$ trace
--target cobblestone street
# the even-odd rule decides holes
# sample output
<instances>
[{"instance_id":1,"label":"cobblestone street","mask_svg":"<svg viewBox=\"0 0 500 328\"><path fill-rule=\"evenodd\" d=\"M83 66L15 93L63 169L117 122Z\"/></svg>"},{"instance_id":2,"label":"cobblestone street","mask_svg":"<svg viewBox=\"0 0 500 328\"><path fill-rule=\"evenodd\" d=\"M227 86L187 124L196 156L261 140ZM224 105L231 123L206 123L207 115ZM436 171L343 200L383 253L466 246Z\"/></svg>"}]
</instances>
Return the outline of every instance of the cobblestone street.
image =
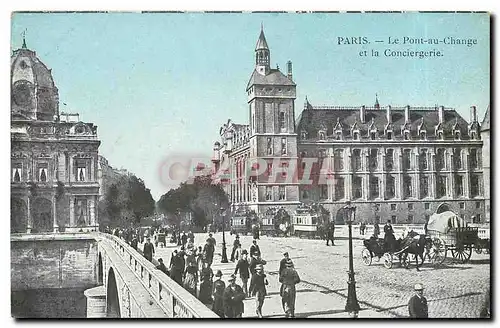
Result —
<instances>
[{"instance_id":1,"label":"cobblestone street","mask_svg":"<svg viewBox=\"0 0 500 328\"><path fill-rule=\"evenodd\" d=\"M430 318L465 318L478 317L481 306L490 283L490 255L473 253L470 262L464 264L453 262L448 251L447 260L438 268L425 261L420 272L416 271L414 262L408 270L395 263L392 269L384 268L382 260L378 263L375 257L370 267L361 262L362 240L356 239L353 244L357 296L361 307L359 317L393 317L400 318L408 316L407 301L413 294L413 285L418 282L424 285L424 294L428 300ZM339 317L347 317L344 308L347 296L348 240L344 238L337 239L334 246L326 246L324 241L294 238L277 238L262 236L258 243L266 263L265 270L269 280L268 293L263 310L264 317L284 317L279 294L278 269L283 252L288 251L302 280L297 287L296 316L312 318ZM226 264L220 263L222 247L222 232L214 235L217 241L216 252L213 267L214 272L219 268L223 273L223 280L227 281L228 276L234 271L235 263L230 262ZM155 258L163 257L168 266L170 254L177 246L168 243L166 248L158 248ZM244 317L255 317L255 298L250 298L245 301L245 310ZM250 249L252 236L240 236L243 249ZM226 235L228 259L230 257L234 236ZM196 234L195 245L203 245L207 234ZM237 283L242 284L238 277Z\"/></svg>"}]
</instances>

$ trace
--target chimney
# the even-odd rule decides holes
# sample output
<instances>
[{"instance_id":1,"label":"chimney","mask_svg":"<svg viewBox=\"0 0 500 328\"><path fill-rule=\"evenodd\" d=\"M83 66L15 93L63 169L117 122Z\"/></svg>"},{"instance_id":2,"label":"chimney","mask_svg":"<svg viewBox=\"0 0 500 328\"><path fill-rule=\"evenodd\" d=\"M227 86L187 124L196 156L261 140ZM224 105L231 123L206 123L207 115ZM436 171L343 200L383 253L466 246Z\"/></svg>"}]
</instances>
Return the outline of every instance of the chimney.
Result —
<instances>
[{"instance_id":1,"label":"chimney","mask_svg":"<svg viewBox=\"0 0 500 328\"><path fill-rule=\"evenodd\" d=\"M405 117L405 123L411 122L410 121L410 107L408 104L405 108L405 113L404 111Z\"/></svg>"},{"instance_id":2,"label":"chimney","mask_svg":"<svg viewBox=\"0 0 500 328\"><path fill-rule=\"evenodd\" d=\"M292 62L289 60L287 63L287 77L292 81L293 81L292 74Z\"/></svg>"},{"instance_id":3,"label":"chimney","mask_svg":"<svg viewBox=\"0 0 500 328\"><path fill-rule=\"evenodd\" d=\"M386 115L387 123L392 123L392 116L391 107L392 106L388 105L386 111Z\"/></svg>"},{"instance_id":4,"label":"chimney","mask_svg":"<svg viewBox=\"0 0 500 328\"><path fill-rule=\"evenodd\" d=\"M477 115L476 106L472 106L470 107L471 113L470 111L471 115L471 122L477 122Z\"/></svg>"},{"instance_id":5,"label":"chimney","mask_svg":"<svg viewBox=\"0 0 500 328\"><path fill-rule=\"evenodd\" d=\"M438 119L440 124L442 124L444 121L444 106L439 106L438 109Z\"/></svg>"},{"instance_id":6,"label":"chimney","mask_svg":"<svg viewBox=\"0 0 500 328\"><path fill-rule=\"evenodd\" d=\"M361 123L365 123L365 119L366 109L365 105L362 105L360 109L360 121Z\"/></svg>"},{"instance_id":7,"label":"chimney","mask_svg":"<svg viewBox=\"0 0 500 328\"><path fill-rule=\"evenodd\" d=\"M214 144L213 151L213 155L212 162L216 162L220 161L220 144L219 142L215 142Z\"/></svg>"}]
</instances>

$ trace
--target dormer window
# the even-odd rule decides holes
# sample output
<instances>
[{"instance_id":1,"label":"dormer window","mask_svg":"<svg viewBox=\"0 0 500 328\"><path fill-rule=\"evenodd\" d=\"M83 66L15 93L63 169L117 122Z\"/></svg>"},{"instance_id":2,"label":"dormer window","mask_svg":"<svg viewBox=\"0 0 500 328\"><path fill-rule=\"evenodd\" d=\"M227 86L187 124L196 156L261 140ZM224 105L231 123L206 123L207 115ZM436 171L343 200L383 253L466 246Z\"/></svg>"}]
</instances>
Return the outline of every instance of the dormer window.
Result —
<instances>
[{"instance_id":1,"label":"dormer window","mask_svg":"<svg viewBox=\"0 0 500 328\"><path fill-rule=\"evenodd\" d=\"M307 132L305 131L301 131L301 138L302 140L306 140L307 138Z\"/></svg>"},{"instance_id":2,"label":"dormer window","mask_svg":"<svg viewBox=\"0 0 500 328\"><path fill-rule=\"evenodd\" d=\"M353 140L359 140L359 131L355 131L354 133L353 131Z\"/></svg>"},{"instance_id":3,"label":"dormer window","mask_svg":"<svg viewBox=\"0 0 500 328\"><path fill-rule=\"evenodd\" d=\"M470 138L471 136L471 139L475 140L477 139L477 135L476 131L471 131Z\"/></svg>"},{"instance_id":4,"label":"dormer window","mask_svg":"<svg viewBox=\"0 0 500 328\"><path fill-rule=\"evenodd\" d=\"M410 132L407 130L405 130L404 133L404 140L410 140Z\"/></svg>"},{"instance_id":5,"label":"dormer window","mask_svg":"<svg viewBox=\"0 0 500 328\"><path fill-rule=\"evenodd\" d=\"M420 134L420 139L422 140L426 140L426 131L420 131L419 136Z\"/></svg>"},{"instance_id":6,"label":"dormer window","mask_svg":"<svg viewBox=\"0 0 500 328\"><path fill-rule=\"evenodd\" d=\"M439 140L443 140L444 139L443 137L444 135L442 130L441 130L437 132L437 137Z\"/></svg>"},{"instance_id":7,"label":"dormer window","mask_svg":"<svg viewBox=\"0 0 500 328\"><path fill-rule=\"evenodd\" d=\"M460 140L460 131L456 130L454 132L454 136L455 140Z\"/></svg>"},{"instance_id":8,"label":"dormer window","mask_svg":"<svg viewBox=\"0 0 500 328\"><path fill-rule=\"evenodd\" d=\"M319 131L318 136L319 140L325 140L326 138L325 134L326 135L325 131Z\"/></svg>"},{"instance_id":9,"label":"dormer window","mask_svg":"<svg viewBox=\"0 0 500 328\"><path fill-rule=\"evenodd\" d=\"M342 140L342 131L336 131L336 140Z\"/></svg>"},{"instance_id":10,"label":"dormer window","mask_svg":"<svg viewBox=\"0 0 500 328\"><path fill-rule=\"evenodd\" d=\"M376 140L376 131L371 131L370 134L370 139L372 140Z\"/></svg>"},{"instance_id":11,"label":"dormer window","mask_svg":"<svg viewBox=\"0 0 500 328\"><path fill-rule=\"evenodd\" d=\"M389 140L392 140L393 138L393 131L391 130L386 132L387 136L388 141Z\"/></svg>"}]
</instances>

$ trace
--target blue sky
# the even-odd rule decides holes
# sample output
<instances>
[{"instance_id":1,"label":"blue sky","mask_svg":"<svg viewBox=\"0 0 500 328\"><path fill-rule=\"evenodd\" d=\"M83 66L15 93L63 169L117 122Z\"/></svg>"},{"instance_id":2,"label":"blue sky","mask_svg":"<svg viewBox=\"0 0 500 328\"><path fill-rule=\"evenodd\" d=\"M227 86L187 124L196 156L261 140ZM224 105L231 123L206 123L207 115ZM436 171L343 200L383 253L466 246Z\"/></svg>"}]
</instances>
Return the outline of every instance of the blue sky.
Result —
<instances>
[{"instance_id":1,"label":"blue sky","mask_svg":"<svg viewBox=\"0 0 500 328\"><path fill-rule=\"evenodd\" d=\"M102 14L39 14L13 14L11 48L16 49L22 45L22 30L27 29L27 44L52 71L60 96L60 111L79 112L81 120L97 124L101 141L100 154L106 157L112 166L126 168L144 180L156 199L168 190L160 181L158 168L164 158L178 152L210 155L213 143L217 140L220 126L230 118L236 122L247 123L248 117L245 88L254 66L254 49L262 22L271 53L272 67L278 65L285 72L287 60L292 60L294 79L297 84L296 108L301 110L306 94L312 105L373 105L377 92L381 105L433 106L438 104L456 108L468 121L470 105L478 105L478 114L481 120L490 100L489 16L485 14L207 14L124 13ZM430 59L371 57L359 57L360 50L393 48L385 44L353 45L337 45L337 37L365 36L370 40L385 40L390 36L477 38L476 46L419 46L418 50L440 49L445 56ZM414 46L398 46L397 50L418 49Z\"/></svg>"}]
</instances>

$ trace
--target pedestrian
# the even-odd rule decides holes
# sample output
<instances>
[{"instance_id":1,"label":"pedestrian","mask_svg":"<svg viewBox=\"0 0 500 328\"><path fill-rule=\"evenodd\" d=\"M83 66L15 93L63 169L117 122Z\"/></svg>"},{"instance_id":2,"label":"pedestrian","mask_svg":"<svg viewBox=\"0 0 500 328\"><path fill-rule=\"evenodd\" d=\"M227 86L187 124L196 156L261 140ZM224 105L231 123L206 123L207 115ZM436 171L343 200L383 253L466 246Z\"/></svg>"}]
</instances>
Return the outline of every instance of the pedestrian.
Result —
<instances>
[{"instance_id":1,"label":"pedestrian","mask_svg":"<svg viewBox=\"0 0 500 328\"><path fill-rule=\"evenodd\" d=\"M251 296L256 296L256 313L259 318L262 318L262 309L265 298L267 294L266 287L269 283L264 273L264 269L262 264L258 264L256 267L256 274L253 275L250 283L250 287L249 291Z\"/></svg>"},{"instance_id":2,"label":"pedestrian","mask_svg":"<svg viewBox=\"0 0 500 328\"><path fill-rule=\"evenodd\" d=\"M131 247L135 250L137 251L138 247L138 239L136 235L134 234L131 241Z\"/></svg>"},{"instance_id":3,"label":"pedestrian","mask_svg":"<svg viewBox=\"0 0 500 328\"><path fill-rule=\"evenodd\" d=\"M243 300L245 299L245 295L241 287L236 284L236 278L233 273L228 280L228 286L225 288L223 296L224 314L226 318L241 318L244 311L244 307Z\"/></svg>"},{"instance_id":4,"label":"pedestrian","mask_svg":"<svg viewBox=\"0 0 500 328\"><path fill-rule=\"evenodd\" d=\"M194 244L194 238L195 240L194 233L191 231L189 231L187 236L188 238L188 240L189 242Z\"/></svg>"},{"instance_id":5,"label":"pedestrian","mask_svg":"<svg viewBox=\"0 0 500 328\"><path fill-rule=\"evenodd\" d=\"M257 244L257 240L254 239L253 242L252 246L250 248L250 256L252 257L256 256L260 256L261 255L260 248Z\"/></svg>"},{"instance_id":6,"label":"pedestrian","mask_svg":"<svg viewBox=\"0 0 500 328\"><path fill-rule=\"evenodd\" d=\"M235 276L239 270L240 274L240 278L242 281L242 288L244 292L246 297L248 296L248 291L247 287L248 283L248 280L250 276L249 269L249 263L247 257L248 254L246 250L243 250L242 255L242 256L239 261L238 260L234 273Z\"/></svg>"},{"instance_id":7,"label":"pedestrian","mask_svg":"<svg viewBox=\"0 0 500 328\"><path fill-rule=\"evenodd\" d=\"M423 295L423 284L418 283L414 285L415 295L410 298L408 305L409 314L411 318L428 318L428 310L427 299Z\"/></svg>"},{"instance_id":8,"label":"pedestrian","mask_svg":"<svg viewBox=\"0 0 500 328\"><path fill-rule=\"evenodd\" d=\"M171 258L170 267L170 277L176 282L180 285L182 286L182 277L184 269L181 259L177 250L174 250L174 251Z\"/></svg>"},{"instance_id":9,"label":"pedestrian","mask_svg":"<svg viewBox=\"0 0 500 328\"><path fill-rule=\"evenodd\" d=\"M196 266L194 265L188 265L184 273L183 287L194 296L197 297L197 291L198 275L198 271Z\"/></svg>"},{"instance_id":10,"label":"pedestrian","mask_svg":"<svg viewBox=\"0 0 500 328\"><path fill-rule=\"evenodd\" d=\"M201 272L204 267L203 249L202 248L200 245L196 251L196 259L198 270Z\"/></svg>"},{"instance_id":11,"label":"pedestrian","mask_svg":"<svg viewBox=\"0 0 500 328\"><path fill-rule=\"evenodd\" d=\"M380 233L379 221L377 220L375 220L374 227L373 235L377 240Z\"/></svg>"},{"instance_id":12,"label":"pedestrian","mask_svg":"<svg viewBox=\"0 0 500 328\"><path fill-rule=\"evenodd\" d=\"M329 224L328 228L327 235L326 245L329 246L329 242L331 241L333 247L335 245L334 242L334 237L335 225L333 221Z\"/></svg>"},{"instance_id":13,"label":"pedestrian","mask_svg":"<svg viewBox=\"0 0 500 328\"><path fill-rule=\"evenodd\" d=\"M163 259L161 258L158 259L159 265L155 268L163 272L168 275L169 275L168 271L165 265L164 264Z\"/></svg>"},{"instance_id":14,"label":"pedestrian","mask_svg":"<svg viewBox=\"0 0 500 328\"><path fill-rule=\"evenodd\" d=\"M214 238L212 233L209 233L209 238L207 239L214 247L216 246L216 242L215 238Z\"/></svg>"},{"instance_id":15,"label":"pedestrian","mask_svg":"<svg viewBox=\"0 0 500 328\"><path fill-rule=\"evenodd\" d=\"M144 245L143 250L143 254L146 259L151 262L154 254L155 252L153 244L151 242L149 236L146 240L146 242Z\"/></svg>"},{"instance_id":16,"label":"pedestrian","mask_svg":"<svg viewBox=\"0 0 500 328\"><path fill-rule=\"evenodd\" d=\"M297 272L294 268L293 262L290 260L285 263L286 266L279 278L279 282L282 283L280 290L280 295L282 299L282 304L285 314L286 318L292 317L293 319L295 316L295 309L296 289L295 285L300 282L300 278Z\"/></svg>"},{"instance_id":17,"label":"pedestrian","mask_svg":"<svg viewBox=\"0 0 500 328\"><path fill-rule=\"evenodd\" d=\"M201 272L200 279L201 279L199 295L198 299L204 304L208 304L212 302L212 296L213 272L210 267L205 267Z\"/></svg>"},{"instance_id":18,"label":"pedestrian","mask_svg":"<svg viewBox=\"0 0 500 328\"><path fill-rule=\"evenodd\" d=\"M237 234L233 243L233 247L230 259L230 261L234 262L235 260L235 254L238 247L241 247L241 243L240 242L239 237Z\"/></svg>"},{"instance_id":19,"label":"pedestrian","mask_svg":"<svg viewBox=\"0 0 500 328\"><path fill-rule=\"evenodd\" d=\"M197 267L196 254L193 248L189 249L189 247L186 251L186 264L187 266L192 265L196 267Z\"/></svg>"},{"instance_id":20,"label":"pedestrian","mask_svg":"<svg viewBox=\"0 0 500 328\"><path fill-rule=\"evenodd\" d=\"M361 235L364 235L365 234L366 224L364 221L362 221L360 227L360 231Z\"/></svg>"},{"instance_id":21,"label":"pedestrian","mask_svg":"<svg viewBox=\"0 0 500 328\"><path fill-rule=\"evenodd\" d=\"M254 275L256 270L255 270L257 265L260 264L264 265L268 263L259 256L255 256L251 258L249 266L249 270L252 276L253 275Z\"/></svg>"},{"instance_id":22,"label":"pedestrian","mask_svg":"<svg viewBox=\"0 0 500 328\"><path fill-rule=\"evenodd\" d=\"M226 287L224 282L221 280L222 274L221 270L217 270L213 284L212 292L213 302L212 307L212 311L218 315L219 317L224 318L224 312L223 295Z\"/></svg>"},{"instance_id":23,"label":"pedestrian","mask_svg":"<svg viewBox=\"0 0 500 328\"><path fill-rule=\"evenodd\" d=\"M182 246L185 246L187 242L188 237L187 236L185 232L183 231L181 238Z\"/></svg>"},{"instance_id":24,"label":"pedestrian","mask_svg":"<svg viewBox=\"0 0 500 328\"><path fill-rule=\"evenodd\" d=\"M287 261L291 261L290 257L288 252L284 252L286 253L283 253L284 258L282 260L281 258L279 269L279 277L281 276L282 272L286 267L286 263Z\"/></svg>"},{"instance_id":25,"label":"pedestrian","mask_svg":"<svg viewBox=\"0 0 500 328\"><path fill-rule=\"evenodd\" d=\"M395 250L395 246L396 238L395 238L393 229L390 220L387 220L387 222L385 226L384 227L384 242L386 246L392 252L396 251Z\"/></svg>"}]
</instances>

